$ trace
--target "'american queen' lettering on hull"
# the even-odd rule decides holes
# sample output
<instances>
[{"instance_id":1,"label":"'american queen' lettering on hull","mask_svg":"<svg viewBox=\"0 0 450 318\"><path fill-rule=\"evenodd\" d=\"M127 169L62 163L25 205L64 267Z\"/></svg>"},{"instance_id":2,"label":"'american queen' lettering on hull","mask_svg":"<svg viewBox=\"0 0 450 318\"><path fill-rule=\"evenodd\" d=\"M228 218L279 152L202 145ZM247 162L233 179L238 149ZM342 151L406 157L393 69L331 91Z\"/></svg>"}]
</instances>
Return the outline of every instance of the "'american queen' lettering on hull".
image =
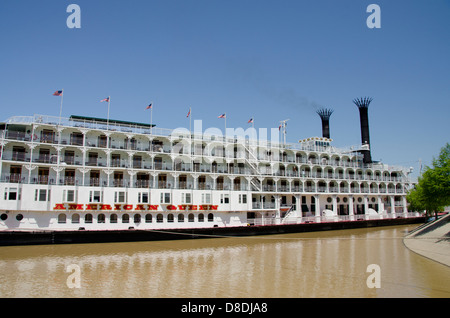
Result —
<instances>
[{"instance_id":1,"label":"'american queen' lettering on hull","mask_svg":"<svg viewBox=\"0 0 450 318\"><path fill-rule=\"evenodd\" d=\"M178 211L201 211L218 210L218 205L186 205L188 204L178 205L165 204L161 205L141 204L132 205L130 204L83 204L61 203L56 203L52 210L57 211L72 211L76 210L81 211Z\"/></svg>"}]
</instances>

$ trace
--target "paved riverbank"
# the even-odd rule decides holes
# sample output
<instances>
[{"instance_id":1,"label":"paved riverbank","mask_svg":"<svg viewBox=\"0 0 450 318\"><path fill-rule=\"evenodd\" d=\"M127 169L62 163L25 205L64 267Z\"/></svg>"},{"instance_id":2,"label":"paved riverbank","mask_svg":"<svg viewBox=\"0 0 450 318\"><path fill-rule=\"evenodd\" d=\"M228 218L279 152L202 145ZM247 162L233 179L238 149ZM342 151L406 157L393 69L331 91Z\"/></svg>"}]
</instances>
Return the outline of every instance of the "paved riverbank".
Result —
<instances>
[{"instance_id":1,"label":"paved riverbank","mask_svg":"<svg viewBox=\"0 0 450 318\"><path fill-rule=\"evenodd\" d=\"M406 247L416 253L440 263L450 266L450 213L444 217L435 221L426 224L418 228L405 237L403 241Z\"/></svg>"}]
</instances>

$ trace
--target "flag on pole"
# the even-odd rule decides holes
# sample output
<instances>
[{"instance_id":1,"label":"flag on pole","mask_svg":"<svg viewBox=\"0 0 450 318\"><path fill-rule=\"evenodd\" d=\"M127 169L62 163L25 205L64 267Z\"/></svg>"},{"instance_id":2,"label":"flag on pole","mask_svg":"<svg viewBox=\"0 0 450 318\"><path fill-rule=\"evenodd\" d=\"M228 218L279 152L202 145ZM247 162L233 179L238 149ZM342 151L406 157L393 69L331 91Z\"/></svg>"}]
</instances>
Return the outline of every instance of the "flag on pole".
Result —
<instances>
[{"instance_id":1,"label":"flag on pole","mask_svg":"<svg viewBox=\"0 0 450 318\"><path fill-rule=\"evenodd\" d=\"M220 118L226 118L225 112L224 114L223 114L217 117Z\"/></svg>"},{"instance_id":2,"label":"flag on pole","mask_svg":"<svg viewBox=\"0 0 450 318\"><path fill-rule=\"evenodd\" d=\"M109 96L108 98L106 98L100 101L101 102L109 102L109 98L110 100Z\"/></svg>"},{"instance_id":3,"label":"flag on pole","mask_svg":"<svg viewBox=\"0 0 450 318\"><path fill-rule=\"evenodd\" d=\"M190 107L186 117L189 117L191 112L191 108Z\"/></svg>"},{"instance_id":4,"label":"flag on pole","mask_svg":"<svg viewBox=\"0 0 450 318\"><path fill-rule=\"evenodd\" d=\"M279 125L279 130L281 130L282 124Z\"/></svg>"},{"instance_id":5,"label":"flag on pole","mask_svg":"<svg viewBox=\"0 0 450 318\"><path fill-rule=\"evenodd\" d=\"M248 121L248 123L253 123L253 118L250 118Z\"/></svg>"},{"instance_id":6,"label":"flag on pole","mask_svg":"<svg viewBox=\"0 0 450 318\"><path fill-rule=\"evenodd\" d=\"M53 93L53 96L60 96L61 98L60 110L59 119L59 126L61 123L62 110L63 102L63 90L58 90Z\"/></svg>"},{"instance_id":7,"label":"flag on pole","mask_svg":"<svg viewBox=\"0 0 450 318\"><path fill-rule=\"evenodd\" d=\"M147 109L151 109L152 107L152 103L151 103L145 108Z\"/></svg>"}]
</instances>

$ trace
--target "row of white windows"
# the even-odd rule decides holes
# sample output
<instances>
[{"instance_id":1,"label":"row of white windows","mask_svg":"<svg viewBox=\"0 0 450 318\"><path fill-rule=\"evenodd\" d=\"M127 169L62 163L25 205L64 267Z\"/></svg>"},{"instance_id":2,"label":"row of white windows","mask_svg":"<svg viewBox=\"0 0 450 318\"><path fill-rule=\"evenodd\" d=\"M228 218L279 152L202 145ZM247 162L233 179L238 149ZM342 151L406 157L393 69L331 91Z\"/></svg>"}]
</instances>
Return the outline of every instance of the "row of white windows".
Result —
<instances>
[{"instance_id":1,"label":"row of white windows","mask_svg":"<svg viewBox=\"0 0 450 318\"><path fill-rule=\"evenodd\" d=\"M156 223L164 223L164 215L160 213L155 216L151 214L145 214L144 218L141 214L134 214L133 219L133 223L141 223L143 218L145 223L152 223L154 218ZM118 215L113 213L109 215L109 223L118 223L119 221L122 223L130 223L130 214L123 214L119 217ZM171 214L167 214L166 221L170 223L175 221L180 223L185 222L186 218L185 214L181 213L177 215ZM71 224L79 224L81 219L79 214L76 213L71 215ZM84 215L84 223L93 223L94 216L89 213ZM67 223L67 215L63 213L58 215L58 223ZM97 223L106 223L107 220L106 215L101 213L97 217ZM187 217L187 222L195 222L195 215L191 212ZM201 213L197 215L197 222L205 222L205 215ZM207 215L207 222L214 222L214 216L212 212Z\"/></svg>"},{"instance_id":2,"label":"row of white windows","mask_svg":"<svg viewBox=\"0 0 450 318\"><path fill-rule=\"evenodd\" d=\"M21 189L20 189L13 187L6 187L4 193L4 200L21 200ZM34 201L41 201L45 202L46 201L50 201L50 197L51 191L46 189L36 189L35 192L34 197Z\"/></svg>"},{"instance_id":3,"label":"row of white windows","mask_svg":"<svg viewBox=\"0 0 450 318\"><path fill-rule=\"evenodd\" d=\"M11 187L9 188L5 188L4 196L4 200L21 200L21 191L17 188ZM35 189L34 201L50 201L50 190L44 189ZM63 190L63 202L77 202L78 192L77 190ZM89 203L103 202L103 191L97 190L91 190L89 194ZM128 193L125 191L115 191L114 196L114 203L124 203L128 202ZM150 196L148 192L138 192L138 203L149 203L150 199ZM165 204L171 204L171 192L165 192L160 194L160 203ZM188 192L182 192L182 204L192 204L192 193ZM211 193L201 193L201 204L211 204ZM220 201L221 204L230 204L230 194L221 194ZM247 204L247 194L239 194L239 203Z\"/></svg>"}]
</instances>

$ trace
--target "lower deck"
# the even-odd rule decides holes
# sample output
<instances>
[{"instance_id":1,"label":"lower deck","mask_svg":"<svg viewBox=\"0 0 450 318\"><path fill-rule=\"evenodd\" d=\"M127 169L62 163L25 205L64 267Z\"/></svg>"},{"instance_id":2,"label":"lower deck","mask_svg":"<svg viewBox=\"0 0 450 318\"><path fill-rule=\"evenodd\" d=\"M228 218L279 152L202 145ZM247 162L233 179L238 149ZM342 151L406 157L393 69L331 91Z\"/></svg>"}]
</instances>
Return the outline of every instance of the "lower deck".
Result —
<instances>
[{"instance_id":1,"label":"lower deck","mask_svg":"<svg viewBox=\"0 0 450 318\"><path fill-rule=\"evenodd\" d=\"M275 213L233 212L179 213L165 213L159 212L147 213L105 213L96 211L64 213L44 212L30 212L19 211L0 214L0 231L64 231L87 230L94 231L117 230L148 230L187 229L206 228L277 225L342 222L378 220L384 220L400 218L415 218L420 217L420 213L414 212L389 213L375 214L334 215L308 216L298 216L294 213L286 213L281 217L276 217Z\"/></svg>"},{"instance_id":2,"label":"lower deck","mask_svg":"<svg viewBox=\"0 0 450 318\"><path fill-rule=\"evenodd\" d=\"M311 193L197 190L175 189L145 189L109 187L84 187L56 185L42 185L7 183L0 183L0 231L25 231L120 230L136 229L141 230L237 227L251 225L274 225L367 220L417 217L415 213L408 213L405 195L360 194L356 195L351 194L347 195L331 193Z\"/></svg>"}]
</instances>

